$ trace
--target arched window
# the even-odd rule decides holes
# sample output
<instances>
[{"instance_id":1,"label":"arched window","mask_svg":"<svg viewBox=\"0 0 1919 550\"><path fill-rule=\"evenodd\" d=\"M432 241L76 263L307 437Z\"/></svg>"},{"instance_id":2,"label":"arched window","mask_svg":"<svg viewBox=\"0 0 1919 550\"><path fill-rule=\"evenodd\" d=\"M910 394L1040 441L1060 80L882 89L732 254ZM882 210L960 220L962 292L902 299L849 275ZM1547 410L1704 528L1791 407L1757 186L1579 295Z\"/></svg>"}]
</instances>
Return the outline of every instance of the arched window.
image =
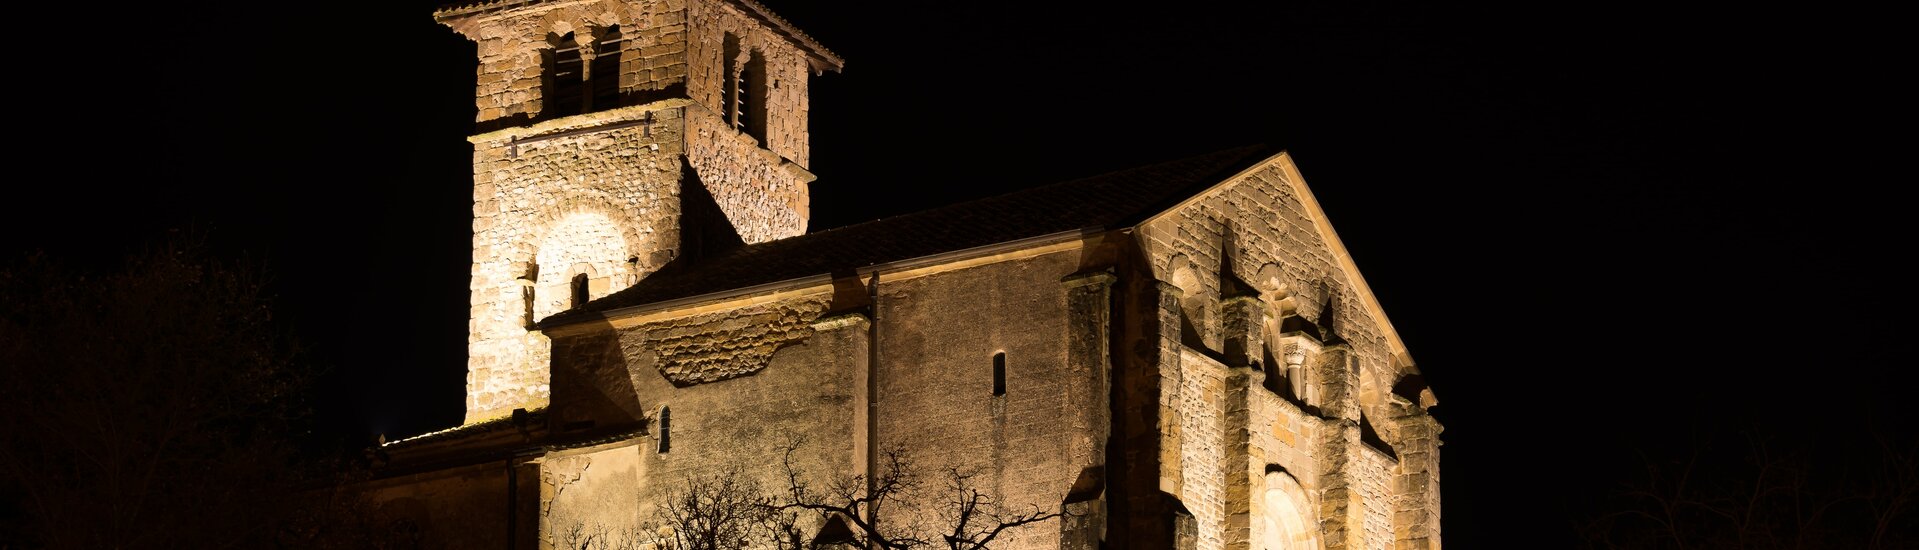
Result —
<instances>
[{"instance_id":1,"label":"arched window","mask_svg":"<svg viewBox=\"0 0 1919 550\"><path fill-rule=\"evenodd\" d=\"M741 129L740 123L744 100L741 93L740 74L741 70L739 59L742 48L740 37L731 33L726 33L723 38L722 63L720 82L722 89L722 117L736 129Z\"/></svg>"},{"instance_id":2,"label":"arched window","mask_svg":"<svg viewBox=\"0 0 1919 550\"><path fill-rule=\"evenodd\" d=\"M995 354L993 358L993 370L992 374L993 382L993 396L1003 396L1006 392L1006 355L1003 351Z\"/></svg>"},{"instance_id":3,"label":"arched window","mask_svg":"<svg viewBox=\"0 0 1919 550\"><path fill-rule=\"evenodd\" d=\"M741 126L746 133L754 138L762 145L766 144L768 110L767 103L769 94L764 57L758 50L749 52L749 58L743 69L739 82L742 88Z\"/></svg>"},{"instance_id":4,"label":"arched window","mask_svg":"<svg viewBox=\"0 0 1919 550\"><path fill-rule=\"evenodd\" d=\"M591 63L586 78L592 90L591 102L587 109L595 111L604 110L620 106L620 89L621 61L624 45L624 39L619 26L615 25L604 30L598 38Z\"/></svg>"},{"instance_id":5,"label":"arched window","mask_svg":"<svg viewBox=\"0 0 1919 550\"><path fill-rule=\"evenodd\" d=\"M570 33L551 39L551 47L545 51L545 62L546 68L544 82L545 113L549 116L566 116L582 113L584 94L584 70L579 46L574 33Z\"/></svg>"},{"instance_id":6,"label":"arched window","mask_svg":"<svg viewBox=\"0 0 1919 550\"><path fill-rule=\"evenodd\" d=\"M721 84L723 95L723 118L737 130L752 136L763 145L766 141L768 113L767 102L770 93L764 57L760 51L746 48L737 35L727 33L723 40Z\"/></svg>"}]
</instances>

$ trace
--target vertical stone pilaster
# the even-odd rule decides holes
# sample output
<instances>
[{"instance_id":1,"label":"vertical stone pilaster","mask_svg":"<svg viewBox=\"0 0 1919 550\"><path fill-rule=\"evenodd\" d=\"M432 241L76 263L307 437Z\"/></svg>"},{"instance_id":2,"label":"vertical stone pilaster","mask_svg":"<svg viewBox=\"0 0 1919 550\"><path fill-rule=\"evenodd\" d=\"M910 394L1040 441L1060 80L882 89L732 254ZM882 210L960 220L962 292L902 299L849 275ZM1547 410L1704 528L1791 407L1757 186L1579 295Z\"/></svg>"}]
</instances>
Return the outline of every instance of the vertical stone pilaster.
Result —
<instances>
[{"instance_id":1,"label":"vertical stone pilaster","mask_svg":"<svg viewBox=\"0 0 1919 550\"><path fill-rule=\"evenodd\" d=\"M1109 395L1111 366L1109 360L1111 326L1112 286L1118 277L1104 271L1070 276L1062 281L1067 294L1069 319L1068 366L1074 381L1068 385L1068 409L1072 415L1072 431L1075 435L1069 443L1068 453L1074 466L1082 468L1104 464L1107 437L1111 426Z\"/></svg>"},{"instance_id":2,"label":"vertical stone pilaster","mask_svg":"<svg viewBox=\"0 0 1919 550\"><path fill-rule=\"evenodd\" d=\"M1335 345L1321 351L1319 360L1314 367L1318 371L1313 378L1317 381L1322 416L1353 422L1356 426L1360 418L1358 358L1347 346Z\"/></svg>"},{"instance_id":3,"label":"vertical stone pilaster","mask_svg":"<svg viewBox=\"0 0 1919 550\"><path fill-rule=\"evenodd\" d=\"M852 475L868 478L874 475L868 455L874 436L873 397L868 391L873 381L869 354L862 353L847 358L853 377L852 435L846 449L852 469ZM869 350L872 345L872 318L864 311L853 311L836 315L826 316L815 320L811 326L818 338L830 337L838 340L836 349Z\"/></svg>"},{"instance_id":4,"label":"vertical stone pilaster","mask_svg":"<svg viewBox=\"0 0 1919 550\"><path fill-rule=\"evenodd\" d=\"M1227 550L1251 550L1251 524L1253 515L1253 478L1263 475L1265 459L1255 460L1251 451L1251 439L1253 427L1251 408L1252 392L1264 391L1265 373L1249 364L1233 367L1227 381L1227 396L1225 402L1225 467L1220 469L1229 476L1225 480L1226 496L1224 546ZM1228 332L1227 346L1230 351L1233 347L1233 332ZM1234 316L1229 313L1226 319L1231 320Z\"/></svg>"},{"instance_id":5,"label":"vertical stone pilaster","mask_svg":"<svg viewBox=\"0 0 1919 550\"><path fill-rule=\"evenodd\" d=\"M1426 550L1439 548L1440 532L1439 442L1438 435L1444 428L1423 409L1408 403L1394 403L1392 407L1398 439L1394 447L1399 451L1400 464L1393 483L1394 503L1394 548L1402 550Z\"/></svg>"},{"instance_id":6,"label":"vertical stone pilaster","mask_svg":"<svg viewBox=\"0 0 1919 550\"><path fill-rule=\"evenodd\" d=\"M1113 345L1115 361L1113 379L1113 449L1108 450L1112 516L1128 520L1109 523L1108 543L1114 550L1175 548L1182 514L1188 523L1194 521L1178 500L1182 482L1181 453L1183 439L1178 408L1180 381L1180 289L1155 279L1148 273L1134 272L1122 279L1123 289L1116 312L1121 329L1119 342Z\"/></svg>"},{"instance_id":7,"label":"vertical stone pilaster","mask_svg":"<svg viewBox=\"0 0 1919 550\"><path fill-rule=\"evenodd\" d=\"M1318 406L1324 419L1324 427L1317 451L1322 467L1320 517L1323 540L1328 550L1363 547L1366 535L1363 525L1364 509L1355 485L1361 444L1360 413L1357 397L1358 376L1355 355L1346 346L1334 346L1323 349L1313 367L1314 394L1319 397Z\"/></svg>"},{"instance_id":8,"label":"vertical stone pilaster","mask_svg":"<svg viewBox=\"0 0 1919 550\"><path fill-rule=\"evenodd\" d=\"M1232 369L1227 380L1227 397L1225 401L1225 467L1220 469L1228 474L1224 481L1226 501L1223 541L1226 550L1248 550L1251 546L1252 498L1252 479L1263 474L1264 461L1254 461L1251 456L1250 391L1262 391L1266 376L1260 363L1264 354L1264 304L1254 297L1237 296L1223 300L1221 306L1221 328L1224 335L1225 364Z\"/></svg>"},{"instance_id":9,"label":"vertical stone pilaster","mask_svg":"<svg viewBox=\"0 0 1919 550\"><path fill-rule=\"evenodd\" d=\"M1181 422L1180 397L1184 378L1180 354L1182 337L1180 332L1182 291L1179 287L1154 280L1156 313L1157 342L1151 350L1150 360L1157 382L1157 430L1160 436L1158 486L1161 491L1175 497L1184 497L1184 468L1183 451L1186 436Z\"/></svg>"},{"instance_id":10,"label":"vertical stone pilaster","mask_svg":"<svg viewBox=\"0 0 1919 550\"><path fill-rule=\"evenodd\" d=\"M1254 365L1261 361L1265 345L1264 338L1265 306L1258 298L1241 296L1224 299L1221 305L1221 327L1224 334L1224 363L1231 368Z\"/></svg>"}]
</instances>

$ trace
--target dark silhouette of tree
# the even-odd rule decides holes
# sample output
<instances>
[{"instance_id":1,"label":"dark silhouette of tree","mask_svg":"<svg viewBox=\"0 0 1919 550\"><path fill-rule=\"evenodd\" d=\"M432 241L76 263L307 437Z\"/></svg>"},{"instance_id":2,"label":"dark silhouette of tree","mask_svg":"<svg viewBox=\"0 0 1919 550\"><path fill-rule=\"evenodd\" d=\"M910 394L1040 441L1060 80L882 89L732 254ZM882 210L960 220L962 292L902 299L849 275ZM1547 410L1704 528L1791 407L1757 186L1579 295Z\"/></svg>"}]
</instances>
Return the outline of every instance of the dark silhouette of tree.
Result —
<instances>
[{"instance_id":1,"label":"dark silhouette of tree","mask_svg":"<svg viewBox=\"0 0 1919 550\"><path fill-rule=\"evenodd\" d=\"M293 492L304 480L294 437L307 413L305 402L312 378L289 338L275 325L260 268L212 258L197 238L176 236L109 271L88 272L34 254L0 270L0 421L0 497L13 512L0 544L65 548L129 548L185 546L216 548L272 546L294 518L345 509L332 504L303 510Z\"/></svg>"},{"instance_id":2,"label":"dark silhouette of tree","mask_svg":"<svg viewBox=\"0 0 1919 550\"><path fill-rule=\"evenodd\" d=\"M849 548L984 550L1013 529L1062 517L1064 513L1044 511L1035 506L1021 512L1004 508L996 497L973 486L974 475L950 468L944 471L944 483L930 488L903 446L883 452L881 470L871 477L860 475L836 478L817 489L794 460L798 442L784 447L777 489L768 490L736 467L708 476L689 477L658 507L635 538L595 535L607 531L578 525L573 531L583 535L567 538L570 548L592 549L637 547L628 541L642 542L662 550L708 550L750 548L802 550Z\"/></svg>"},{"instance_id":3,"label":"dark silhouette of tree","mask_svg":"<svg viewBox=\"0 0 1919 550\"><path fill-rule=\"evenodd\" d=\"M711 475L688 477L659 504L652 520L643 531L659 550L720 550L755 547L798 548L798 533L795 515L774 509L758 483L735 467Z\"/></svg>"},{"instance_id":4,"label":"dark silhouette of tree","mask_svg":"<svg viewBox=\"0 0 1919 550\"><path fill-rule=\"evenodd\" d=\"M576 523L563 532L557 534L558 547L567 550L637 550L646 547L644 543L645 537L638 533L612 529L602 525L588 525L584 523ZM667 550L675 547L665 546L653 546L651 550Z\"/></svg>"},{"instance_id":5,"label":"dark silhouette of tree","mask_svg":"<svg viewBox=\"0 0 1919 550\"><path fill-rule=\"evenodd\" d=\"M936 546L956 550L985 549L1010 530L1064 516L1062 511L1045 511L1034 505L1023 511L1004 508L999 499L972 485L973 474L949 467L936 494L930 494L908 451L902 446L883 451L881 469L870 477L861 475L836 480L823 490L813 488L793 460L796 444L787 446L781 463L786 486L785 491L769 498L772 507L781 511L810 510L844 522L852 530L853 545L902 550Z\"/></svg>"},{"instance_id":6,"label":"dark silhouette of tree","mask_svg":"<svg viewBox=\"0 0 1919 550\"><path fill-rule=\"evenodd\" d=\"M1610 507L1583 525L1582 534L1589 548L1710 549L1810 549L1837 548L1870 550L1919 547L1919 441L1894 442L1880 438L1864 449L1822 447L1808 444L1783 445L1770 438L1753 435L1741 446L1718 447L1709 438L1697 441L1679 457L1642 454L1646 478L1621 489Z\"/></svg>"}]
</instances>

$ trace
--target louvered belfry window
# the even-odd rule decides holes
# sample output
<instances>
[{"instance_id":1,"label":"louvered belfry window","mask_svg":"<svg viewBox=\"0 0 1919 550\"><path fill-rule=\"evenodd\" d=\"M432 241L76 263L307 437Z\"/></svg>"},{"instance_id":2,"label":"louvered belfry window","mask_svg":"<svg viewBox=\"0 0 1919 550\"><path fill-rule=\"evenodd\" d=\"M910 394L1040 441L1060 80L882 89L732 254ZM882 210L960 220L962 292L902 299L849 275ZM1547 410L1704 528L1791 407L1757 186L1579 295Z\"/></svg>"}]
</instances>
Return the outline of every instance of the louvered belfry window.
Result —
<instances>
[{"instance_id":1,"label":"louvered belfry window","mask_svg":"<svg viewBox=\"0 0 1919 550\"><path fill-rule=\"evenodd\" d=\"M625 43L620 29L617 25L606 28L597 40L593 58L587 77L592 92L590 110L598 111L621 106L620 93L621 60Z\"/></svg>"},{"instance_id":2,"label":"louvered belfry window","mask_svg":"<svg viewBox=\"0 0 1919 550\"><path fill-rule=\"evenodd\" d=\"M584 106L584 73L580 49L573 33L568 33L553 40L553 47L547 50L545 88L546 114L553 117L580 114Z\"/></svg>"},{"instance_id":3,"label":"louvered belfry window","mask_svg":"<svg viewBox=\"0 0 1919 550\"><path fill-rule=\"evenodd\" d=\"M723 115L727 122L737 130L742 128L741 116L745 100L740 83L741 69L739 61L741 46L739 36L728 32L724 37L722 56L722 68L721 79L723 90Z\"/></svg>"},{"instance_id":4,"label":"louvered belfry window","mask_svg":"<svg viewBox=\"0 0 1919 550\"><path fill-rule=\"evenodd\" d=\"M753 137L764 146L766 142L768 115L767 101L770 95L765 59L761 51L745 49L738 36L728 32L724 38L722 56L723 115L734 128Z\"/></svg>"}]
</instances>

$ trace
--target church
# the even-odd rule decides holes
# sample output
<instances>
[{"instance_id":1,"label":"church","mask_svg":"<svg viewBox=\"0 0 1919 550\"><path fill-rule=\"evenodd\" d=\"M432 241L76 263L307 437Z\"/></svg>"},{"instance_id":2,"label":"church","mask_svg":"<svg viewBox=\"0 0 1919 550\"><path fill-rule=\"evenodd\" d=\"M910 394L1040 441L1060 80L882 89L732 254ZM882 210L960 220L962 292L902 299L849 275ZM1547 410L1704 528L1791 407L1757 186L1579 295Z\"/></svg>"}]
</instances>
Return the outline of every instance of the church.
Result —
<instances>
[{"instance_id":1,"label":"church","mask_svg":"<svg viewBox=\"0 0 1919 550\"><path fill-rule=\"evenodd\" d=\"M778 483L783 461L799 464L818 483L878 474L887 450L904 449L926 471L967 471L973 485L1004 505L1065 514L1007 531L993 548L1270 550L1440 547L1439 425L1429 413L1436 399L1287 153L1259 145L1222 151L829 230L809 232L808 81L841 70L843 59L755 0L473 0L440 6L433 17L478 45L466 414L461 426L381 444L381 475L367 485L379 509L409 519L436 548L555 548L581 526L636 530L684 480L730 469Z\"/></svg>"}]
</instances>

